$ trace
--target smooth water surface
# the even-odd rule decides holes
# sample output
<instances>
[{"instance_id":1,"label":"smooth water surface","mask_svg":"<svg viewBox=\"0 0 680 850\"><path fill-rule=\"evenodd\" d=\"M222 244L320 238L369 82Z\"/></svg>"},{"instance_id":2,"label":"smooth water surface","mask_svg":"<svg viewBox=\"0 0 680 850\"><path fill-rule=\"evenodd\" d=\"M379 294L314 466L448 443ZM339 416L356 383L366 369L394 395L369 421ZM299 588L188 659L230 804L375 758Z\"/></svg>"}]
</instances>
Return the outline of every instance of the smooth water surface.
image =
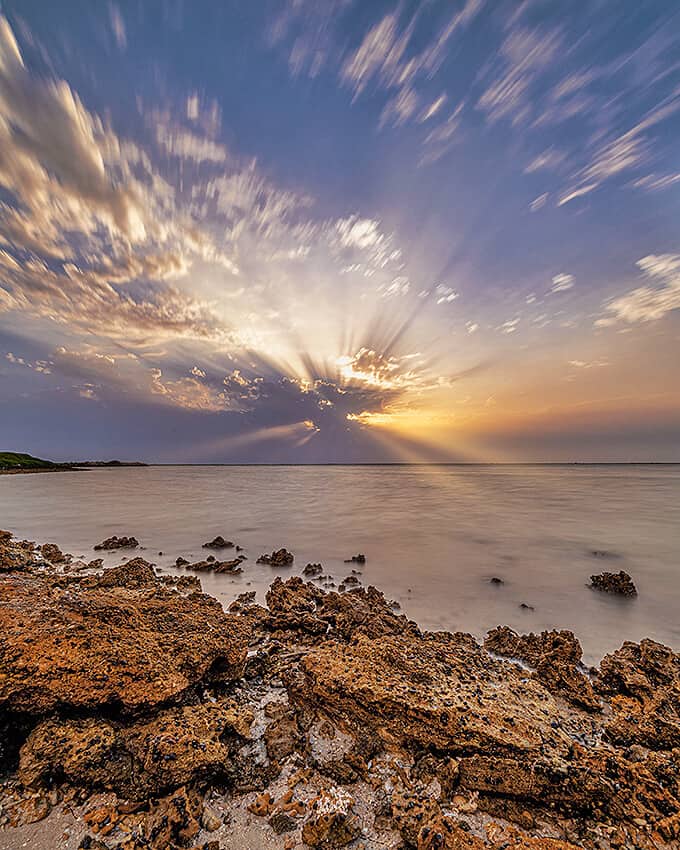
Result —
<instances>
[{"instance_id":1,"label":"smooth water surface","mask_svg":"<svg viewBox=\"0 0 680 850\"><path fill-rule=\"evenodd\" d=\"M204 589L227 604L243 590L257 589L260 600L273 577L300 574L307 561L321 562L338 584L351 570L342 560L360 552L368 557L361 580L376 585L425 628L469 631L479 637L499 623L524 631L557 627L574 630L584 647L587 662L594 662L627 639L653 638L680 649L680 466L571 466L435 466L163 467L96 469L79 472L0 476L0 527L37 542L55 542L76 556L94 557L92 545L113 534L135 535L147 549L139 553L170 573L178 555L197 560L208 554L200 545L219 534L244 546L249 558L240 577L200 574ZM636 581L640 596L629 601L590 590L586 585L591 572L626 569ZM295 553L294 567L278 570L254 563L260 554L282 546ZM107 553L106 565L116 564L127 553ZM491 585L493 575L503 579L504 585ZM520 609L522 601L534 607L533 612ZM608 552L608 557L594 556L595 550Z\"/></svg>"}]
</instances>

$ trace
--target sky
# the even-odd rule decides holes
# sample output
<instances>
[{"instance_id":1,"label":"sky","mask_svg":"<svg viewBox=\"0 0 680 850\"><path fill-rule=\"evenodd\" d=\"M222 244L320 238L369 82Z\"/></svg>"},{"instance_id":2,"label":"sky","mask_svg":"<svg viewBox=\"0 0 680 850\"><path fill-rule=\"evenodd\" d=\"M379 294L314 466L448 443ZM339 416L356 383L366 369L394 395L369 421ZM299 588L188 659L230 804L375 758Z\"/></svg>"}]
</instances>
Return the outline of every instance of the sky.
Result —
<instances>
[{"instance_id":1,"label":"sky","mask_svg":"<svg viewBox=\"0 0 680 850\"><path fill-rule=\"evenodd\" d=\"M118 0L6 0L0 4L0 450L26 451L56 460L116 458L168 463L680 461L680 8L676 2L601 0L399 0Z\"/></svg>"}]
</instances>

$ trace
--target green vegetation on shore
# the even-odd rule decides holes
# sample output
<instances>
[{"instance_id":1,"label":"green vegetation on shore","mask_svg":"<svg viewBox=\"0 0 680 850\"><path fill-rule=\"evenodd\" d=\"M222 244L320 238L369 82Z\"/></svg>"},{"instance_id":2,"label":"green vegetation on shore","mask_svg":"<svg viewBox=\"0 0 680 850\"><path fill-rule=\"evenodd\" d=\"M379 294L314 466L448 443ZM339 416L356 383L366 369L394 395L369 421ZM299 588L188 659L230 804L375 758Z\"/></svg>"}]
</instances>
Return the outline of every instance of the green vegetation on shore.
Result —
<instances>
[{"instance_id":1,"label":"green vegetation on shore","mask_svg":"<svg viewBox=\"0 0 680 850\"><path fill-rule=\"evenodd\" d=\"M125 462L117 460L103 461L88 461L68 463L59 463L34 457L27 453L5 452L0 452L0 472L15 471L27 471L69 470L81 468L140 466L147 466L141 462Z\"/></svg>"},{"instance_id":2,"label":"green vegetation on shore","mask_svg":"<svg viewBox=\"0 0 680 850\"><path fill-rule=\"evenodd\" d=\"M71 468L73 464L58 463L34 457L26 453L4 452L0 452L0 470L37 470L58 469Z\"/></svg>"}]
</instances>

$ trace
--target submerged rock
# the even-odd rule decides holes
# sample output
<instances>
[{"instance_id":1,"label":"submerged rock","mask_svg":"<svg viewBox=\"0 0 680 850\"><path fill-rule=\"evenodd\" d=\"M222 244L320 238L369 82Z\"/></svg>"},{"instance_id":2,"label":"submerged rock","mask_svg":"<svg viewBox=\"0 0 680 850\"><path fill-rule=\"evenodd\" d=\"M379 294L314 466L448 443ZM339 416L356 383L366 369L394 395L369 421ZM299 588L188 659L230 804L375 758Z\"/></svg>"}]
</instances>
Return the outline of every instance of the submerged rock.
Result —
<instances>
[{"instance_id":1,"label":"submerged rock","mask_svg":"<svg viewBox=\"0 0 680 850\"><path fill-rule=\"evenodd\" d=\"M262 554L257 560L257 564L266 564L275 567L284 567L292 565L295 556L284 548L274 551L270 554Z\"/></svg>"},{"instance_id":2,"label":"submerged rock","mask_svg":"<svg viewBox=\"0 0 680 850\"><path fill-rule=\"evenodd\" d=\"M107 550L111 550L123 548L136 548L139 544L136 538L132 536L123 536L119 537L115 536L106 539L101 543L94 546L94 551Z\"/></svg>"},{"instance_id":3,"label":"submerged rock","mask_svg":"<svg viewBox=\"0 0 680 850\"><path fill-rule=\"evenodd\" d=\"M604 572L590 577L590 587L594 588L598 590L630 597L637 595L637 590L631 576L622 570L617 573Z\"/></svg>"},{"instance_id":4,"label":"submerged rock","mask_svg":"<svg viewBox=\"0 0 680 850\"><path fill-rule=\"evenodd\" d=\"M234 548L234 542L226 540L220 535L218 535L211 541L203 544L203 548L214 549L230 548Z\"/></svg>"},{"instance_id":5,"label":"submerged rock","mask_svg":"<svg viewBox=\"0 0 680 850\"><path fill-rule=\"evenodd\" d=\"M352 556L344 561L345 563L349 563L366 564L366 558L364 554L358 554L353 556Z\"/></svg>"}]
</instances>

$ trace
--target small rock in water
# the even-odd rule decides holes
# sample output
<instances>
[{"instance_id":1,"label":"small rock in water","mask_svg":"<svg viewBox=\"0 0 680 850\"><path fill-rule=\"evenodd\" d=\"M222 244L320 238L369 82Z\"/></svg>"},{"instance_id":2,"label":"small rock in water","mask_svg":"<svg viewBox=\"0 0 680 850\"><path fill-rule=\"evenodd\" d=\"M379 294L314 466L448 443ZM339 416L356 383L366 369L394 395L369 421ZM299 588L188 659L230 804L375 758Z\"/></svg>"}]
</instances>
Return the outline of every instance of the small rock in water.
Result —
<instances>
[{"instance_id":1,"label":"small rock in water","mask_svg":"<svg viewBox=\"0 0 680 850\"><path fill-rule=\"evenodd\" d=\"M180 567L187 566L190 562L181 556L176 559L175 564L176 567Z\"/></svg>"},{"instance_id":2,"label":"small rock in water","mask_svg":"<svg viewBox=\"0 0 680 850\"><path fill-rule=\"evenodd\" d=\"M524 610L531 611L535 611L534 606L528 604L524 602L522 602L519 607Z\"/></svg>"},{"instance_id":3,"label":"small rock in water","mask_svg":"<svg viewBox=\"0 0 680 850\"><path fill-rule=\"evenodd\" d=\"M274 551L270 554L262 554L257 560L257 564L266 564L275 567L281 567L290 566L294 560L294 555L284 548Z\"/></svg>"},{"instance_id":4,"label":"small rock in water","mask_svg":"<svg viewBox=\"0 0 680 850\"><path fill-rule=\"evenodd\" d=\"M344 561L346 563L351 563L366 564L366 558L364 554L357 554Z\"/></svg>"},{"instance_id":5,"label":"small rock in water","mask_svg":"<svg viewBox=\"0 0 680 850\"><path fill-rule=\"evenodd\" d=\"M308 576L319 576L322 572L322 565L319 563L308 563L303 570L303 575Z\"/></svg>"},{"instance_id":6,"label":"small rock in water","mask_svg":"<svg viewBox=\"0 0 680 850\"><path fill-rule=\"evenodd\" d=\"M115 536L106 539L101 543L94 546L94 551L106 550L110 550L122 548L134 548L140 545L134 536L123 536L119 537Z\"/></svg>"},{"instance_id":7,"label":"small rock in water","mask_svg":"<svg viewBox=\"0 0 680 850\"><path fill-rule=\"evenodd\" d=\"M591 582L590 587L606 592L626 596L637 596L637 590L630 576L622 570L617 573L604 572L590 577Z\"/></svg>"},{"instance_id":8,"label":"small rock in water","mask_svg":"<svg viewBox=\"0 0 680 850\"><path fill-rule=\"evenodd\" d=\"M498 577L495 576L490 579L490 583L496 585L502 585L505 583L504 580Z\"/></svg>"},{"instance_id":9,"label":"small rock in water","mask_svg":"<svg viewBox=\"0 0 680 850\"><path fill-rule=\"evenodd\" d=\"M211 541L203 544L203 548L215 549L228 548L234 548L234 543L230 541L225 540L220 534Z\"/></svg>"}]
</instances>

